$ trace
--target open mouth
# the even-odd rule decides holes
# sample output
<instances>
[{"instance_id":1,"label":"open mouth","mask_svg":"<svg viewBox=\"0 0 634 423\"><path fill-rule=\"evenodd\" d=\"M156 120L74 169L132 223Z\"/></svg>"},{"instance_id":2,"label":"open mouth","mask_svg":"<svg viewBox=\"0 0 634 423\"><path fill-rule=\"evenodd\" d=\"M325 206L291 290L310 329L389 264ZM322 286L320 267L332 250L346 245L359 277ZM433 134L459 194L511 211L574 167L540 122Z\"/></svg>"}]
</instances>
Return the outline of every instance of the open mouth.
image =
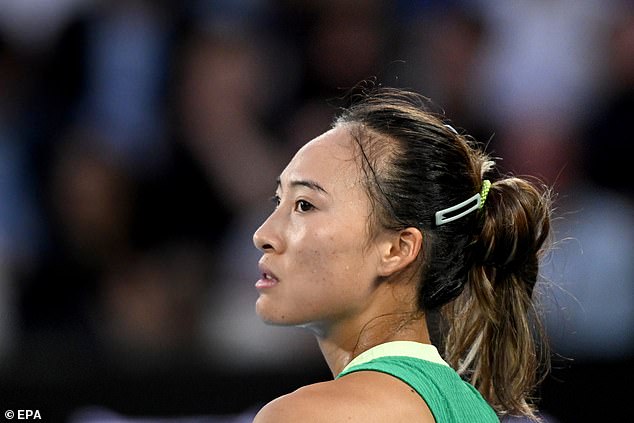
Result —
<instances>
[{"instance_id":1,"label":"open mouth","mask_svg":"<svg viewBox=\"0 0 634 423\"><path fill-rule=\"evenodd\" d=\"M262 266L260 266L261 273L260 278L255 285L257 289L261 289L270 288L278 284L279 282L276 276L267 269Z\"/></svg>"}]
</instances>

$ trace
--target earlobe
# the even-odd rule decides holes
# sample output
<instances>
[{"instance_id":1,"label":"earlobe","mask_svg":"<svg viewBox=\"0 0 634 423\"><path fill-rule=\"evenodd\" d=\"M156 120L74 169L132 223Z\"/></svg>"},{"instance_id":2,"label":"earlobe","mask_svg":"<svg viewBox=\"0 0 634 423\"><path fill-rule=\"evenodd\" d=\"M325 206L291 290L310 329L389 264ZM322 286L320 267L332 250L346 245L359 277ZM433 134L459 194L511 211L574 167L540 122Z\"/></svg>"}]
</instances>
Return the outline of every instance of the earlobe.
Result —
<instances>
[{"instance_id":1,"label":"earlobe","mask_svg":"<svg viewBox=\"0 0 634 423\"><path fill-rule=\"evenodd\" d=\"M418 229L413 227L409 227L394 233L387 237L383 246L382 254L379 269L379 275L386 277L404 269L416 260L422 248L423 236L422 232Z\"/></svg>"}]
</instances>

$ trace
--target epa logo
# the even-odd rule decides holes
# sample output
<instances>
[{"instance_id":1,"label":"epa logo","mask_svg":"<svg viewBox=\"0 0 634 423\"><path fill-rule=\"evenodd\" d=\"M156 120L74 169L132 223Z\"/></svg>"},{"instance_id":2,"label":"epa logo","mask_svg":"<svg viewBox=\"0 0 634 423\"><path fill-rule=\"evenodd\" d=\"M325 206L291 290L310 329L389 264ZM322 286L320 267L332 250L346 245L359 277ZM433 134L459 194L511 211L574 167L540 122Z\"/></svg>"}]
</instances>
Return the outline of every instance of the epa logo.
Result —
<instances>
[{"instance_id":1,"label":"epa logo","mask_svg":"<svg viewBox=\"0 0 634 423\"><path fill-rule=\"evenodd\" d=\"M18 410L14 412L13 410L7 410L5 413L5 417L8 419L15 419L22 420L37 419L41 420L41 415L39 410Z\"/></svg>"}]
</instances>

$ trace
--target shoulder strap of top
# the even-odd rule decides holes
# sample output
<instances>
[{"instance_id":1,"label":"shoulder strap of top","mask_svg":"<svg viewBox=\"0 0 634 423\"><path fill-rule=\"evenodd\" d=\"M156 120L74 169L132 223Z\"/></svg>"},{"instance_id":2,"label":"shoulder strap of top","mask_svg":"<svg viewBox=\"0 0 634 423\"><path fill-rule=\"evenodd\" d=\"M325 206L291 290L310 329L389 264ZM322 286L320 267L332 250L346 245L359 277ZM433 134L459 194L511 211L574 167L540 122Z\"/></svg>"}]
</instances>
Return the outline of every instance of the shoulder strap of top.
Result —
<instances>
[{"instance_id":1,"label":"shoulder strap of top","mask_svg":"<svg viewBox=\"0 0 634 423\"><path fill-rule=\"evenodd\" d=\"M481 423L492 422L499 422L499 418L474 387L461 379L457 373L449 366L412 357L404 356L383 356L347 367L338 377L354 372L368 370L382 372L394 376L413 388L427 404L437 423L476 421Z\"/></svg>"}]
</instances>

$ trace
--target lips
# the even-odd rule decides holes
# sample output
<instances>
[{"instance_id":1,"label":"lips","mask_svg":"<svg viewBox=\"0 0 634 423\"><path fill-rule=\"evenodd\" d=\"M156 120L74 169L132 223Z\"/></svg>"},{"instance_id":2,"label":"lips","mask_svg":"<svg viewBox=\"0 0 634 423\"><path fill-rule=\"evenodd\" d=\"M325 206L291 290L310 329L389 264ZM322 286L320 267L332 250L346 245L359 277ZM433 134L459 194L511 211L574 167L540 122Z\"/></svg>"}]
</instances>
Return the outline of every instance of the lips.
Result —
<instances>
[{"instance_id":1,"label":"lips","mask_svg":"<svg viewBox=\"0 0 634 423\"><path fill-rule=\"evenodd\" d=\"M270 288L278 284L280 282L275 275L264 265L260 264L259 266L260 274L260 279L256 282L255 287L258 289L265 289Z\"/></svg>"}]
</instances>

